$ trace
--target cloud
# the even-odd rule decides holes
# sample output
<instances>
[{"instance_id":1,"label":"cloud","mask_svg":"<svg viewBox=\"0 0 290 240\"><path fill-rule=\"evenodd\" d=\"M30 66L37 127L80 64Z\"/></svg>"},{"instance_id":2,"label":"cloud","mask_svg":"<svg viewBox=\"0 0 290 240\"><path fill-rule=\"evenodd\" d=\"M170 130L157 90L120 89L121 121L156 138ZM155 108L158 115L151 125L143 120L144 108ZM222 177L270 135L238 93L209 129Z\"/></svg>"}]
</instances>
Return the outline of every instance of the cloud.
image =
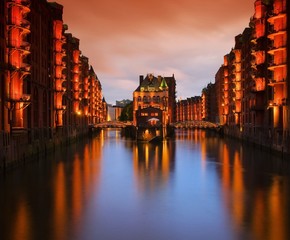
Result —
<instances>
[{"instance_id":1,"label":"cloud","mask_svg":"<svg viewBox=\"0 0 290 240\"><path fill-rule=\"evenodd\" d=\"M229 0L221 0L217 1L207 0L200 1L194 0L121 0L88 0L84 1L74 0L58 0L60 4L64 5L64 21L69 25L69 31L80 40L80 47L84 55L88 57L96 72L103 86L103 94L109 102L131 97L138 84L139 75L144 75L151 71L158 75L170 76L174 72L177 82L178 96L187 96L200 95L202 88L214 80L214 76L223 60L223 56L228 53L234 45L234 37L243 31L247 26L254 9L254 0L237 1Z\"/></svg>"}]
</instances>

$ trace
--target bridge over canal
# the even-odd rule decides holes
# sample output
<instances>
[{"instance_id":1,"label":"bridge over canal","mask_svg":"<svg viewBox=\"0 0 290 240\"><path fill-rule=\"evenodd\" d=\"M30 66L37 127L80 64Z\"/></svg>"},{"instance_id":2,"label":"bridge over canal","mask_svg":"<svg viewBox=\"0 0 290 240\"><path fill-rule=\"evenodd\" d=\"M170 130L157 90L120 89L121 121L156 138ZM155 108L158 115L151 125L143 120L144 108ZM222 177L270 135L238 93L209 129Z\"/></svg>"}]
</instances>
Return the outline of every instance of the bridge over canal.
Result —
<instances>
[{"instance_id":1,"label":"bridge over canal","mask_svg":"<svg viewBox=\"0 0 290 240\"><path fill-rule=\"evenodd\" d=\"M218 124L206 121L196 120L192 120L194 121L186 121L173 123L170 125L176 128L219 128L220 126Z\"/></svg>"},{"instance_id":2,"label":"bridge over canal","mask_svg":"<svg viewBox=\"0 0 290 240\"><path fill-rule=\"evenodd\" d=\"M94 128L124 128L128 126L132 126L132 122L128 121L127 122L117 121L104 121L106 122L98 123L99 124L94 124Z\"/></svg>"},{"instance_id":3,"label":"bridge over canal","mask_svg":"<svg viewBox=\"0 0 290 240\"><path fill-rule=\"evenodd\" d=\"M189 121L177 122L169 125L175 128L219 128L220 126L218 124L206 121L192 120L194 121ZM134 124L130 121L125 122L119 121L104 121L106 122L99 123L94 125L95 128L124 128L128 126L132 126Z\"/></svg>"}]
</instances>

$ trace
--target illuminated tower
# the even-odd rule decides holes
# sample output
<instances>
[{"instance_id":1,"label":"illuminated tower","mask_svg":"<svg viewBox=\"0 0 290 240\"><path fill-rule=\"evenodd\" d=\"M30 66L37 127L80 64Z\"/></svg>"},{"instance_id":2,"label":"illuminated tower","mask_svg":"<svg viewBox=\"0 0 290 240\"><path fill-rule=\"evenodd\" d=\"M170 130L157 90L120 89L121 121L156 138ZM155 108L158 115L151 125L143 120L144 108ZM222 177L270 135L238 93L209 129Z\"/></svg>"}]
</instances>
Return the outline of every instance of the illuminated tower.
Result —
<instances>
[{"instance_id":1,"label":"illuminated tower","mask_svg":"<svg viewBox=\"0 0 290 240\"><path fill-rule=\"evenodd\" d=\"M73 112L79 114L81 114L80 105L81 96L80 95L80 63L81 65L80 57L81 51L77 48L73 50L73 60L72 58L73 66L73 77L72 81L73 87ZM79 45L79 41L78 39L74 39L78 42L77 46Z\"/></svg>"},{"instance_id":2,"label":"illuminated tower","mask_svg":"<svg viewBox=\"0 0 290 240\"><path fill-rule=\"evenodd\" d=\"M156 77L152 74L148 74L145 78L142 74L139 78L139 85L137 89L133 93L133 123L136 127L141 121L145 121L147 117L151 116L152 117L154 113L144 112L140 111L144 109L150 111L154 108L155 109L160 109L162 114L158 113L158 119L163 126L165 126L169 123L171 123L172 118L169 113L175 111L175 105L173 106L171 100L169 103L169 89L166 79L160 76ZM175 83L174 75L172 79ZM170 92L175 94L175 90ZM177 114L174 112L174 116ZM171 79L170 77L167 80Z\"/></svg>"},{"instance_id":3,"label":"illuminated tower","mask_svg":"<svg viewBox=\"0 0 290 240\"><path fill-rule=\"evenodd\" d=\"M270 124L273 128L278 130L282 129L285 130L289 130L289 108L286 104L288 101L288 90L287 67L287 25L286 4L286 0L273 0L273 8L268 19L270 26L268 37L271 42L269 53L271 57L270 63L268 68L271 72L271 77L268 85L269 85L271 90L272 96L270 96L269 104Z\"/></svg>"},{"instance_id":4,"label":"illuminated tower","mask_svg":"<svg viewBox=\"0 0 290 240\"><path fill-rule=\"evenodd\" d=\"M89 114L89 60L87 57L83 56L81 57L82 67L82 97L83 111L84 117L86 118L86 122Z\"/></svg>"},{"instance_id":5,"label":"illuminated tower","mask_svg":"<svg viewBox=\"0 0 290 240\"><path fill-rule=\"evenodd\" d=\"M92 124L96 124L106 120L105 115L105 111L103 103L102 88L101 84L97 76L94 71L93 67L90 67L89 74L89 123Z\"/></svg>"},{"instance_id":6,"label":"illuminated tower","mask_svg":"<svg viewBox=\"0 0 290 240\"><path fill-rule=\"evenodd\" d=\"M241 110L242 94L242 90L241 71L241 50L240 46L239 46L234 49L233 50L234 56L233 65L232 78L233 86L232 84L233 92L233 106L234 124L239 126L241 122L240 115L241 117ZM240 42L240 36L238 36L236 41Z\"/></svg>"},{"instance_id":7,"label":"illuminated tower","mask_svg":"<svg viewBox=\"0 0 290 240\"><path fill-rule=\"evenodd\" d=\"M222 87L223 95L222 110L223 118L221 122L223 123L221 124L228 124L229 108L229 54L228 54L224 56L223 73L223 89Z\"/></svg>"},{"instance_id":8,"label":"illuminated tower","mask_svg":"<svg viewBox=\"0 0 290 240\"><path fill-rule=\"evenodd\" d=\"M7 116L7 113L4 115L5 111L7 111L4 106L4 100L5 102L4 96L4 92L5 86L4 88L5 78L5 65L6 59L5 61L6 39L6 30L5 32L6 26L6 17L5 19L6 13L6 1L0 1L0 131L4 131L5 127L4 126L5 118L4 116Z\"/></svg>"},{"instance_id":9,"label":"illuminated tower","mask_svg":"<svg viewBox=\"0 0 290 240\"><path fill-rule=\"evenodd\" d=\"M8 118L10 126L10 131L14 130L14 132L24 129L24 108L28 106L30 99L30 95L24 93L24 82L25 78L30 72L30 65L26 61L27 56L30 54L30 44L27 40L27 37L30 32L30 23L27 19L27 16L30 11L30 0L7 0L7 6L8 10L7 17L7 26L8 36L7 40L8 66L6 73L5 88L5 100L8 111Z\"/></svg>"},{"instance_id":10,"label":"illuminated tower","mask_svg":"<svg viewBox=\"0 0 290 240\"><path fill-rule=\"evenodd\" d=\"M254 134L256 127L263 127L265 124L265 116L266 89L266 84L268 76L267 63L267 58L268 40L266 35L267 27L267 9L270 7L266 5L265 1L259 0L255 0L255 12L252 18L251 17L250 25L252 29L251 46L251 53L252 57L251 62L250 79L246 79L245 89L249 91L246 94L245 106L247 106L246 112L249 108L250 111L246 113L245 118L246 125L246 129Z\"/></svg>"},{"instance_id":11,"label":"illuminated tower","mask_svg":"<svg viewBox=\"0 0 290 240\"><path fill-rule=\"evenodd\" d=\"M217 110L215 120L216 123L223 124L223 90L224 86L223 83L224 69L222 65L218 70L215 76L215 86L216 92Z\"/></svg>"},{"instance_id":12,"label":"illuminated tower","mask_svg":"<svg viewBox=\"0 0 290 240\"><path fill-rule=\"evenodd\" d=\"M206 109L208 99L207 98L206 89L205 87L202 91L202 96L201 94L202 102L202 113L201 111L202 116L202 120L206 120L208 114L207 113L207 107Z\"/></svg>"},{"instance_id":13,"label":"illuminated tower","mask_svg":"<svg viewBox=\"0 0 290 240\"><path fill-rule=\"evenodd\" d=\"M63 34L64 30L63 21L61 20L54 20L53 23L53 29L54 47L53 45L54 52L54 56L53 54L54 60L54 101L55 117L55 121L56 127L62 127L63 125L63 116L66 106L63 105L63 96L66 91L66 87L63 87L63 83L66 81L66 77L64 73L63 75L63 70L65 69L66 65L65 61L63 61L63 59L65 55L65 50L63 49L63 45L65 42L65 38Z\"/></svg>"}]
</instances>

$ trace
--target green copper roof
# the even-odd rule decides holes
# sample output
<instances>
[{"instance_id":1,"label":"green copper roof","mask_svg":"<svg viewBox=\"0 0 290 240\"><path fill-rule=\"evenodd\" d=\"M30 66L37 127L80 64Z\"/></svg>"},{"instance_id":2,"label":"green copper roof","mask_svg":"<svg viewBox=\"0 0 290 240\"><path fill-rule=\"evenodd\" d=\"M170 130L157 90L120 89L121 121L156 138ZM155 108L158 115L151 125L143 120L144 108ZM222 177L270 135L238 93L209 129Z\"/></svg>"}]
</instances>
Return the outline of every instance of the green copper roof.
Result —
<instances>
[{"instance_id":1,"label":"green copper roof","mask_svg":"<svg viewBox=\"0 0 290 240\"><path fill-rule=\"evenodd\" d=\"M161 91L162 90L166 90L168 87L167 82L166 84L165 78L162 78L162 80L160 86Z\"/></svg>"}]
</instances>

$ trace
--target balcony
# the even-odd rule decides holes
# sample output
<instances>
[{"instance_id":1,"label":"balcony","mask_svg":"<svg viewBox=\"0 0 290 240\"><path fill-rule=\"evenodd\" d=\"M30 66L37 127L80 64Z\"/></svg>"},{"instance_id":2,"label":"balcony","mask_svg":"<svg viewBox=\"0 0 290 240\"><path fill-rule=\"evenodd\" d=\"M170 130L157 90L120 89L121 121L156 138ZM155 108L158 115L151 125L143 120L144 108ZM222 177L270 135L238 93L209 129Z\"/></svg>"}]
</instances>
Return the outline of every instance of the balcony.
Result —
<instances>
[{"instance_id":1,"label":"balcony","mask_svg":"<svg viewBox=\"0 0 290 240\"><path fill-rule=\"evenodd\" d=\"M272 79L270 80L268 85L271 86L277 85L280 84L286 84L286 83L285 79L279 80L274 80Z\"/></svg>"},{"instance_id":2,"label":"balcony","mask_svg":"<svg viewBox=\"0 0 290 240\"><path fill-rule=\"evenodd\" d=\"M282 35L286 35L287 33L288 32L284 29L277 30L273 29L270 31L269 30L270 35L269 33L268 38L273 40L275 36Z\"/></svg>"},{"instance_id":3,"label":"balcony","mask_svg":"<svg viewBox=\"0 0 290 240\"><path fill-rule=\"evenodd\" d=\"M286 11L281 12L277 13L272 12L269 16L268 20L267 20L270 24L274 24L274 22L276 19L283 18L287 16L286 13Z\"/></svg>"},{"instance_id":4,"label":"balcony","mask_svg":"<svg viewBox=\"0 0 290 240\"><path fill-rule=\"evenodd\" d=\"M282 59L283 60L278 60L270 62L268 68L268 69L272 71L276 68L279 68L286 67L286 61Z\"/></svg>"},{"instance_id":5,"label":"balcony","mask_svg":"<svg viewBox=\"0 0 290 240\"><path fill-rule=\"evenodd\" d=\"M21 47L21 48L27 51L30 51L31 45L29 42L23 41L22 40Z\"/></svg>"},{"instance_id":6,"label":"balcony","mask_svg":"<svg viewBox=\"0 0 290 240\"><path fill-rule=\"evenodd\" d=\"M66 106L64 105L57 105L55 108L55 110L60 111L65 111L66 110Z\"/></svg>"},{"instance_id":7,"label":"balcony","mask_svg":"<svg viewBox=\"0 0 290 240\"><path fill-rule=\"evenodd\" d=\"M278 99L269 100L268 103L268 108L274 107L285 106L287 103L287 99L285 98L276 98Z\"/></svg>"},{"instance_id":8,"label":"balcony","mask_svg":"<svg viewBox=\"0 0 290 240\"><path fill-rule=\"evenodd\" d=\"M269 47L268 53L272 55L276 54L275 53L275 52L280 51L286 51L287 49L285 44L278 44L270 46Z\"/></svg>"},{"instance_id":9,"label":"balcony","mask_svg":"<svg viewBox=\"0 0 290 240\"><path fill-rule=\"evenodd\" d=\"M15 2L10 0L10 1L7 2L7 5L9 8L14 7L19 7L22 11L23 14L26 14L30 12L30 2L31 4L30 0L23 0L19 3Z\"/></svg>"},{"instance_id":10,"label":"balcony","mask_svg":"<svg viewBox=\"0 0 290 240\"><path fill-rule=\"evenodd\" d=\"M62 88L57 88L54 90L58 93L62 93L66 92L66 88L64 87L60 87Z\"/></svg>"}]
</instances>

